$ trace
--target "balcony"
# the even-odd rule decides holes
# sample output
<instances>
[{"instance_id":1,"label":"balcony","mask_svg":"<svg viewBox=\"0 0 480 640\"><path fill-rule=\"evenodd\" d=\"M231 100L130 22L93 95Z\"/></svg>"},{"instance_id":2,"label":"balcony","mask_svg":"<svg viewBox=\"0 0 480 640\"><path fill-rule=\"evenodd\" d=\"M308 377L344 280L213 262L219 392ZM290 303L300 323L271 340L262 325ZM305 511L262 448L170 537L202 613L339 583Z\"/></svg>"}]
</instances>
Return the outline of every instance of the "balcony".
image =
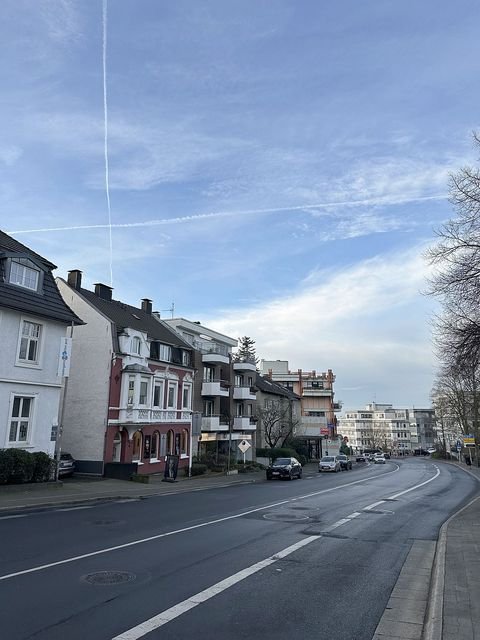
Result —
<instances>
[{"instance_id":1,"label":"balcony","mask_svg":"<svg viewBox=\"0 0 480 640\"><path fill-rule=\"evenodd\" d=\"M305 386L302 390L302 395L305 397L331 397L333 392L331 389L315 388L305 388Z\"/></svg>"},{"instance_id":2,"label":"balcony","mask_svg":"<svg viewBox=\"0 0 480 640\"><path fill-rule=\"evenodd\" d=\"M213 352L203 353L202 356L202 363L207 364L229 364L230 360L229 357L223 354L212 351Z\"/></svg>"},{"instance_id":3,"label":"balcony","mask_svg":"<svg viewBox=\"0 0 480 640\"><path fill-rule=\"evenodd\" d=\"M252 401L256 400L256 388L248 386L235 386L233 390L233 399L236 400L252 400Z\"/></svg>"},{"instance_id":4,"label":"balcony","mask_svg":"<svg viewBox=\"0 0 480 640\"><path fill-rule=\"evenodd\" d=\"M256 366L255 362L250 362L244 361L246 362L234 362L233 367L234 367L234 371L247 372L256 372Z\"/></svg>"},{"instance_id":5,"label":"balcony","mask_svg":"<svg viewBox=\"0 0 480 640\"><path fill-rule=\"evenodd\" d=\"M234 418L233 428L237 430L248 431L248 430L252 431L256 429L257 420L251 416L238 416Z\"/></svg>"},{"instance_id":6,"label":"balcony","mask_svg":"<svg viewBox=\"0 0 480 640\"><path fill-rule=\"evenodd\" d=\"M140 424L166 422L191 422L191 412L171 409L145 408L138 408L128 407L125 409L119 409L119 423L129 424L127 423Z\"/></svg>"},{"instance_id":7,"label":"balcony","mask_svg":"<svg viewBox=\"0 0 480 640\"><path fill-rule=\"evenodd\" d=\"M214 396L229 397L229 388L228 384L224 381L203 381L201 392L202 396Z\"/></svg>"},{"instance_id":8,"label":"balcony","mask_svg":"<svg viewBox=\"0 0 480 640\"><path fill-rule=\"evenodd\" d=\"M229 427L227 419L223 416L215 415L208 416L202 416L201 427L202 432L209 432L228 431Z\"/></svg>"}]
</instances>

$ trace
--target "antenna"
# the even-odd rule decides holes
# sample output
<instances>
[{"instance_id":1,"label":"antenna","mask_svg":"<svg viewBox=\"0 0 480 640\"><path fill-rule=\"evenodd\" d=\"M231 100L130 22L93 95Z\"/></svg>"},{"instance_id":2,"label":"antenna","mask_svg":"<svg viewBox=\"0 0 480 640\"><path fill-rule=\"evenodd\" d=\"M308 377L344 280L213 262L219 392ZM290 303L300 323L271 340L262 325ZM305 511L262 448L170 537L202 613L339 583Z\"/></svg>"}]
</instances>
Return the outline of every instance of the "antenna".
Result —
<instances>
[{"instance_id":1,"label":"antenna","mask_svg":"<svg viewBox=\"0 0 480 640\"><path fill-rule=\"evenodd\" d=\"M167 309L160 310L161 314L163 312L170 312L172 320L174 318L175 306L175 304L173 300L171 306L171 307Z\"/></svg>"}]
</instances>

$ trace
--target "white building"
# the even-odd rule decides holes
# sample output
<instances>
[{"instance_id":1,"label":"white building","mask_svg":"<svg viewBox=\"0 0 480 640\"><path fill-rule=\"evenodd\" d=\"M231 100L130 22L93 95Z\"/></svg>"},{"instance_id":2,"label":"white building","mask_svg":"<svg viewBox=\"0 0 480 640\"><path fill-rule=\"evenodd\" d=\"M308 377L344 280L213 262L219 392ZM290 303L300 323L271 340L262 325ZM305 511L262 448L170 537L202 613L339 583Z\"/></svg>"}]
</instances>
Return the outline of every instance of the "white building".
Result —
<instances>
[{"instance_id":1,"label":"white building","mask_svg":"<svg viewBox=\"0 0 480 640\"><path fill-rule=\"evenodd\" d=\"M411 427L408 409L396 409L390 404L369 403L362 409L346 410L344 417L339 418L338 427L338 433L348 438L348 443L355 451L362 452L366 449L381 449L385 451L392 451L395 455L411 452L417 444L416 439L412 440Z\"/></svg>"},{"instance_id":2,"label":"white building","mask_svg":"<svg viewBox=\"0 0 480 640\"><path fill-rule=\"evenodd\" d=\"M62 299L55 284L52 272L55 266L6 234L0 231L0 448L20 448L32 452L40 450L53 456L55 445L62 385L62 379L58 374L61 340L66 336L67 326L81 323Z\"/></svg>"}]
</instances>

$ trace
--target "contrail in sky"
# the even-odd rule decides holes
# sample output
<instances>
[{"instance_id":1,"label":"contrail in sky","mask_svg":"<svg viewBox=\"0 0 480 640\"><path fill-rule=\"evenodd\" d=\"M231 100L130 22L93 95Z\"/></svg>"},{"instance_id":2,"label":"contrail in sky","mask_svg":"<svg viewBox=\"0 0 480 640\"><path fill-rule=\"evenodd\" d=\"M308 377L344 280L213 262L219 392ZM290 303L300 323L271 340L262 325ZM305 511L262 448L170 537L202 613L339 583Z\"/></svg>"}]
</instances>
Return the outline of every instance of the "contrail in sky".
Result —
<instances>
[{"instance_id":1,"label":"contrail in sky","mask_svg":"<svg viewBox=\"0 0 480 640\"><path fill-rule=\"evenodd\" d=\"M110 256L110 283L113 287L113 253L112 230L112 223L110 199L109 178L108 145L108 117L107 94L107 68L106 64L107 44L107 0L103 0L102 24L103 24L102 60L103 64L103 96L104 118L104 147L105 169L105 185L107 205L108 215L109 242Z\"/></svg>"},{"instance_id":2,"label":"contrail in sky","mask_svg":"<svg viewBox=\"0 0 480 640\"><path fill-rule=\"evenodd\" d=\"M342 201L283 207L229 211L223 211L169 218L154 219L145 221L108 224L93 224L39 228L10 231L6 232L13 235L42 232L53 232L111 228L122 228L147 227L194 222L206 219L277 213L295 211L300 211L320 209L328 209L334 207L352 207L372 205L393 205L417 202L448 199L448 195L434 195L408 198L377 198L360 200Z\"/></svg>"}]
</instances>

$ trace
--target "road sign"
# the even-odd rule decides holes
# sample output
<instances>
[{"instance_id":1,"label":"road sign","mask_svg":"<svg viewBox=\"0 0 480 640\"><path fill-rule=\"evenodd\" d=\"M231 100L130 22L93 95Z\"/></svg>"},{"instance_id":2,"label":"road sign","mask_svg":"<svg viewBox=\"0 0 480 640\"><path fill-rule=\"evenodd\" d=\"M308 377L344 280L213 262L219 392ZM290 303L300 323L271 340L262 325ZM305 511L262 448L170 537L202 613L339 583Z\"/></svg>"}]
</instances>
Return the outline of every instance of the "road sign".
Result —
<instances>
[{"instance_id":1,"label":"road sign","mask_svg":"<svg viewBox=\"0 0 480 640\"><path fill-rule=\"evenodd\" d=\"M462 446L460 442L457 442L456 448L457 452L460 452L462 448Z\"/></svg>"},{"instance_id":2,"label":"road sign","mask_svg":"<svg viewBox=\"0 0 480 640\"><path fill-rule=\"evenodd\" d=\"M467 435L463 437L463 443L465 447L474 447L475 445L475 438L471 435Z\"/></svg>"},{"instance_id":3,"label":"road sign","mask_svg":"<svg viewBox=\"0 0 480 640\"><path fill-rule=\"evenodd\" d=\"M241 452L245 454L247 450L251 447L251 445L248 441L244 440L243 440L239 443L238 448L239 448Z\"/></svg>"}]
</instances>

